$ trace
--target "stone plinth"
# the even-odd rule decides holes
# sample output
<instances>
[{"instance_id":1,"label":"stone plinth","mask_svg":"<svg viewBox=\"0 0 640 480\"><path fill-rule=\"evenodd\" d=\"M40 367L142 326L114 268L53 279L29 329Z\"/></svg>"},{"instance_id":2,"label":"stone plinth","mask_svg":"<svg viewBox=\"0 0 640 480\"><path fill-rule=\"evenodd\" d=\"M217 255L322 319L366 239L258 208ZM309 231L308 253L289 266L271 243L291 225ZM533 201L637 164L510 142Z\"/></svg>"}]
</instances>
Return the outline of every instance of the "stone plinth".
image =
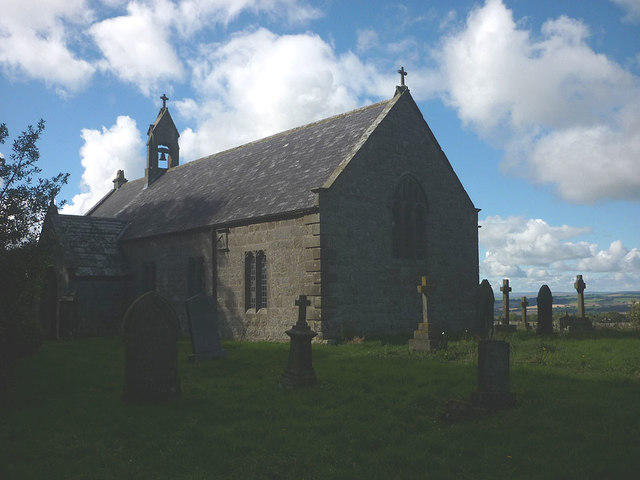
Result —
<instances>
[{"instance_id":1,"label":"stone plinth","mask_svg":"<svg viewBox=\"0 0 640 480\"><path fill-rule=\"evenodd\" d=\"M299 308L299 315L298 322L289 330L285 332L290 338L290 348L288 364L282 376L280 384L283 388L293 388L316 385L317 381L312 364L312 357L311 340L318 334L312 331L306 322L306 307L311 304L303 294L295 303Z\"/></svg>"},{"instance_id":2,"label":"stone plinth","mask_svg":"<svg viewBox=\"0 0 640 480\"><path fill-rule=\"evenodd\" d=\"M505 408L513 406L516 402L516 398L515 394L509 392L509 378L510 344L504 341L490 340L484 340L479 342L478 347L478 380L477 391L471 393L471 400L474 405L492 409Z\"/></svg>"},{"instance_id":3,"label":"stone plinth","mask_svg":"<svg viewBox=\"0 0 640 480\"><path fill-rule=\"evenodd\" d=\"M412 351L426 352L433 351L439 348L442 340L442 331L435 323L418 323L418 330L414 330L414 338L409 340L409 350Z\"/></svg>"}]
</instances>

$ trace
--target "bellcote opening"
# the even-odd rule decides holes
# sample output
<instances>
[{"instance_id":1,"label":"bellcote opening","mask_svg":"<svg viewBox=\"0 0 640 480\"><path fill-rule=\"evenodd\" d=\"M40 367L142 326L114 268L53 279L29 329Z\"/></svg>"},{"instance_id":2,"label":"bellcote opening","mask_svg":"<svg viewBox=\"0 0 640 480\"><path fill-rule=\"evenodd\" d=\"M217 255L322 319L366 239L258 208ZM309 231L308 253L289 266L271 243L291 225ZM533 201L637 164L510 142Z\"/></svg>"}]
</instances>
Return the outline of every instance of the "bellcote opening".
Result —
<instances>
[{"instance_id":1,"label":"bellcote opening","mask_svg":"<svg viewBox=\"0 0 640 480\"><path fill-rule=\"evenodd\" d=\"M145 171L146 186L149 186L168 170L179 165L179 146L178 142L179 134L166 105L167 98L165 94L161 98L164 102L154 123L149 125L147 148L147 167Z\"/></svg>"}]
</instances>

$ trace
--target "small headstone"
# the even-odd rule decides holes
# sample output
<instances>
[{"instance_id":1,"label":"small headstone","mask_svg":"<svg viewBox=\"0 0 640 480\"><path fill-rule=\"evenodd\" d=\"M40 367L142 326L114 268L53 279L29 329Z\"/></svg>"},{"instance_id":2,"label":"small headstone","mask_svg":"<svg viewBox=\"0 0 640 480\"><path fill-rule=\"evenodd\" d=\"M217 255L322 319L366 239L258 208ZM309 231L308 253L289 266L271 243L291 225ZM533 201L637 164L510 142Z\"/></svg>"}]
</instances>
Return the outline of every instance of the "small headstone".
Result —
<instances>
[{"instance_id":1,"label":"small headstone","mask_svg":"<svg viewBox=\"0 0 640 480\"><path fill-rule=\"evenodd\" d=\"M582 319L586 318L585 314L584 301L584 290L586 289L586 285L583 279L582 275L577 275L576 280L574 284L574 288L576 289L578 296L578 317Z\"/></svg>"},{"instance_id":2,"label":"small headstone","mask_svg":"<svg viewBox=\"0 0 640 480\"><path fill-rule=\"evenodd\" d=\"M520 303L523 322L526 330L530 330L531 328L530 324L528 323L527 316L527 307L529 303L526 296L523 296Z\"/></svg>"},{"instance_id":3,"label":"small headstone","mask_svg":"<svg viewBox=\"0 0 640 480\"><path fill-rule=\"evenodd\" d=\"M433 288L433 283L427 284L427 277L422 275L420 285L417 286L417 290L421 294L422 306L422 322L418 324L418 329L414 331L414 338L409 340L408 347L410 351L423 351L421 352L433 351L441 347L443 342L442 331L439 326L429 321L428 312L428 291Z\"/></svg>"},{"instance_id":4,"label":"small headstone","mask_svg":"<svg viewBox=\"0 0 640 480\"><path fill-rule=\"evenodd\" d=\"M298 322L290 329L285 332L290 338L290 348L288 364L282 376L280 384L283 388L294 388L315 385L317 381L315 373L312 364L312 356L311 341L318 333L311 331L306 321L306 307L311 305L306 295L300 295L298 300L295 301L295 305L299 307L298 314Z\"/></svg>"},{"instance_id":5,"label":"small headstone","mask_svg":"<svg viewBox=\"0 0 640 480\"><path fill-rule=\"evenodd\" d=\"M137 298L130 306L125 314L123 325L123 336L125 344L125 382L122 399L127 402L158 402L181 396L177 363L179 324L177 315L170 303L156 292L150 291Z\"/></svg>"},{"instance_id":6,"label":"small headstone","mask_svg":"<svg viewBox=\"0 0 640 480\"><path fill-rule=\"evenodd\" d=\"M538 292L537 301L538 315L537 330L537 334L549 334L553 333L553 319L552 315L553 303L553 297L548 285L543 285Z\"/></svg>"},{"instance_id":7,"label":"small headstone","mask_svg":"<svg viewBox=\"0 0 640 480\"><path fill-rule=\"evenodd\" d=\"M478 378L477 391L471 393L471 400L474 405L490 409L505 408L513 406L516 402L516 398L515 394L509 392L510 345L508 342L495 340L484 340L479 342L478 347Z\"/></svg>"},{"instance_id":8,"label":"small headstone","mask_svg":"<svg viewBox=\"0 0 640 480\"><path fill-rule=\"evenodd\" d=\"M187 310L192 347L192 354L188 356L190 362L207 359L218 358L227 358L227 352L222 348L218 330L216 312L209 296L198 294L186 301Z\"/></svg>"},{"instance_id":9,"label":"small headstone","mask_svg":"<svg viewBox=\"0 0 640 480\"><path fill-rule=\"evenodd\" d=\"M476 313L478 318L479 332L482 337L486 339L490 338L493 333L494 305L495 301L493 290L487 279L483 279L478 288Z\"/></svg>"}]
</instances>

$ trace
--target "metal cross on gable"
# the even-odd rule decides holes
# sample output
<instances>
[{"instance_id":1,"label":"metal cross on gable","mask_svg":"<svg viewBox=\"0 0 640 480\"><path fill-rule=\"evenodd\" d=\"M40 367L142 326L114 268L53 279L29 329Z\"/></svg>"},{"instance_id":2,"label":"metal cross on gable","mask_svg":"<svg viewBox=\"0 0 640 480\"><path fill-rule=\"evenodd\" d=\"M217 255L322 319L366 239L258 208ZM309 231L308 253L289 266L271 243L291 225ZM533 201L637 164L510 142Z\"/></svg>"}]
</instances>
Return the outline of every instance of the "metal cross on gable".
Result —
<instances>
[{"instance_id":1,"label":"metal cross on gable","mask_svg":"<svg viewBox=\"0 0 640 480\"><path fill-rule=\"evenodd\" d=\"M405 76L409 75L408 74L404 69L404 68L402 65L401 68L396 72L399 73L401 76L401 86L405 86Z\"/></svg>"},{"instance_id":2,"label":"metal cross on gable","mask_svg":"<svg viewBox=\"0 0 640 480\"><path fill-rule=\"evenodd\" d=\"M166 108L166 102L170 99L165 95L167 94L164 94L160 97L162 101L163 99L163 107L161 108Z\"/></svg>"}]
</instances>

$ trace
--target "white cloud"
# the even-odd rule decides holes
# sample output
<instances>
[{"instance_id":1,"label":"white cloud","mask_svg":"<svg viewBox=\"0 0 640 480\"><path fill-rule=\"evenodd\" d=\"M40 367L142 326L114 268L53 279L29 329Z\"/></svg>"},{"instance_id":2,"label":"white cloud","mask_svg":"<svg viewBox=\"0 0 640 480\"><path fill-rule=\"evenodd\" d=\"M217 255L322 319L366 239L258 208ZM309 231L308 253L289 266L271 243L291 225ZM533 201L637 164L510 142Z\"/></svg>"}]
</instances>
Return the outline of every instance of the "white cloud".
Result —
<instances>
[{"instance_id":1,"label":"white cloud","mask_svg":"<svg viewBox=\"0 0 640 480\"><path fill-rule=\"evenodd\" d=\"M105 58L100 64L101 68L112 72L124 81L134 83L143 93L148 95L158 89L160 83L168 84L183 79L183 66L169 40L170 26L175 6L167 0L155 0L151 6L132 2L127 5L127 15L107 19L93 25L89 31Z\"/></svg>"},{"instance_id":2,"label":"white cloud","mask_svg":"<svg viewBox=\"0 0 640 480\"><path fill-rule=\"evenodd\" d=\"M226 25L245 11L249 11L255 14L264 14L272 18L284 18L289 24L299 24L322 16L322 12L318 9L298 0L183 0L178 4L176 19L177 26L183 35L188 36L205 27L217 23Z\"/></svg>"},{"instance_id":3,"label":"white cloud","mask_svg":"<svg viewBox=\"0 0 640 480\"><path fill-rule=\"evenodd\" d=\"M224 44L211 45L203 49L201 57L191 63L193 84L199 98L175 103L180 114L195 121L198 126L181 134L181 152L185 158L192 159L354 108L365 98L390 97L393 93L386 78L382 77L372 65L364 64L351 51L337 56L331 46L316 35L308 34L278 36L264 28L251 32L241 32ZM247 118L252 124L247 129Z\"/></svg>"},{"instance_id":4,"label":"white cloud","mask_svg":"<svg viewBox=\"0 0 640 480\"><path fill-rule=\"evenodd\" d=\"M374 29L365 29L357 31L357 43L356 50L359 52L364 52L369 50L379 45L379 37L377 33Z\"/></svg>"},{"instance_id":5,"label":"white cloud","mask_svg":"<svg viewBox=\"0 0 640 480\"><path fill-rule=\"evenodd\" d=\"M599 250L596 244L580 241L570 241L575 238L590 232L589 228L564 225L560 226L552 226L541 219L526 219L522 217L510 217L490 216L481 221L479 240L481 247L486 250L485 256L480 265L481 277L490 279L492 284L497 284L504 278L517 279L517 291L533 290L546 283L553 289L570 290L575 275L567 272L588 273L592 281L592 288L609 290L616 276L625 280L616 284L628 286L635 284L635 289L640 281L640 251L636 248L629 250L619 240L612 242L607 250Z\"/></svg>"},{"instance_id":6,"label":"white cloud","mask_svg":"<svg viewBox=\"0 0 640 480\"><path fill-rule=\"evenodd\" d=\"M75 195L69 204L62 208L62 213L69 214L83 214L100 200L113 186L112 180L115 178L116 170L123 169L127 178L134 179L142 176L145 163L141 155L142 150L145 144L134 120L127 116L119 116L115 124L108 128L103 126L101 130L83 129L81 135L85 142L80 151L82 165L84 169L80 186L82 193Z\"/></svg>"},{"instance_id":7,"label":"white cloud","mask_svg":"<svg viewBox=\"0 0 640 480\"><path fill-rule=\"evenodd\" d=\"M622 20L627 23L637 24L640 23L640 0L610 0L614 3L621 7L625 11L625 15Z\"/></svg>"},{"instance_id":8,"label":"white cloud","mask_svg":"<svg viewBox=\"0 0 640 480\"><path fill-rule=\"evenodd\" d=\"M8 75L21 75L42 80L48 85L55 87L62 93L69 91L77 91L84 87L94 73L95 67L89 62L79 58L70 50L69 25L75 28L89 23L93 13L88 7L85 0L52 0L45 2L37 0L23 0L3 4L0 19L0 65Z\"/></svg>"},{"instance_id":9,"label":"white cloud","mask_svg":"<svg viewBox=\"0 0 640 480\"><path fill-rule=\"evenodd\" d=\"M504 165L509 171L529 177L533 182L554 185L560 195L570 202L586 203L604 199L624 199L637 200L640 187L640 173L630 173L629 166L635 164L640 153L637 112L640 101L640 80L604 55L596 53L587 43L589 31L585 23L563 16L548 21L542 26L540 39L536 40L531 32L519 27L501 0L487 0L485 5L472 11L463 30L446 38L440 56L444 87L442 93L447 103L456 108L461 119L483 136L506 149L507 157Z\"/></svg>"}]
</instances>

